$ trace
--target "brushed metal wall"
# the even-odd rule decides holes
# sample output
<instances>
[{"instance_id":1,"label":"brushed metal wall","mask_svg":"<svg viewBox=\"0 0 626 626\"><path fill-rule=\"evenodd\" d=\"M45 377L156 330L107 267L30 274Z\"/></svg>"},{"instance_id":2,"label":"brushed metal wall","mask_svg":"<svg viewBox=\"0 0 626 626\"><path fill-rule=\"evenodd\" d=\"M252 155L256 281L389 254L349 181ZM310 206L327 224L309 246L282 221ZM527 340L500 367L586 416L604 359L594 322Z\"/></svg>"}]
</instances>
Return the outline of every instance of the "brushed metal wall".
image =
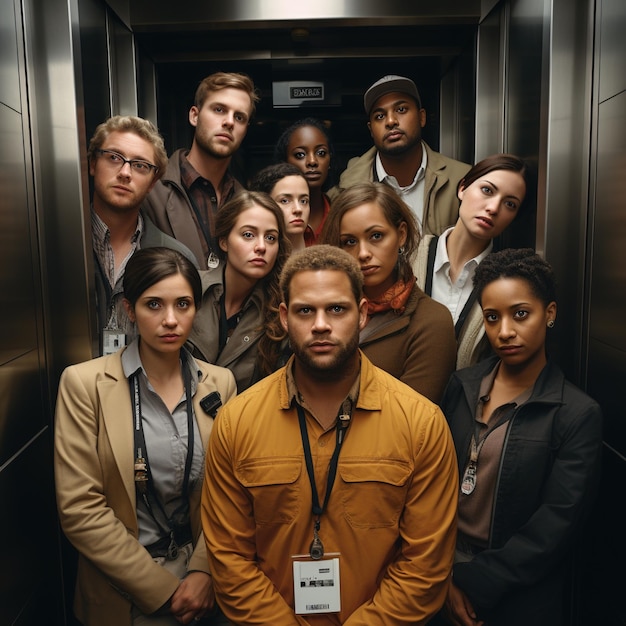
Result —
<instances>
[{"instance_id":1,"label":"brushed metal wall","mask_svg":"<svg viewBox=\"0 0 626 626\"><path fill-rule=\"evenodd\" d=\"M63 611L59 541L51 466L52 423L46 372L47 358L44 340L44 304L42 296L43 282L35 201L33 163L31 158L30 117L27 105L26 64L20 1L0 0L0 190L0 290L2 297L0 320L3 336L0 346L0 500L2 507L0 518L0 534L3 538L0 579L0 624L62 623Z\"/></svg>"},{"instance_id":2,"label":"brushed metal wall","mask_svg":"<svg viewBox=\"0 0 626 626\"><path fill-rule=\"evenodd\" d=\"M594 210L590 242L592 259L590 288L588 381L590 388L603 402L607 415L605 440L626 463L626 411L621 390L626 369L626 326L623 321L626 310L626 197L624 191L624 176L626 171L626 76L623 71L626 58L626 41L623 36L626 20L622 3L617 0L602 0L598 33L599 80L597 86L597 104L596 111L597 143L595 147L594 190L590 203Z\"/></svg>"},{"instance_id":3,"label":"brushed metal wall","mask_svg":"<svg viewBox=\"0 0 626 626\"><path fill-rule=\"evenodd\" d=\"M505 149L537 162L540 174L536 217L509 243L532 242L556 268L560 281L556 356L570 378L589 389L607 412L607 475L599 503L598 536L608 540L598 546L597 571L603 574L614 551L610 538L622 533L623 520L612 508L626 478L626 418L619 391L626 369L626 330L620 320L626 307L626 211L622 180L626 165L626 107L624 15L623 0L455 0L424 4L424 15L416 18L414 6L402 0L389 1L381 10L380 0L319 3L302 7L297 3L262 0L252 6L245 0L221 3L172 2L168 0L111 0L121 19L101 0L0 0L0 262L5 269L0 276L5 305L0 313L6 332L0 352L0 496L6 514L0 517L0 533L13 539L3 553L2 576L12 582L0 589L0 623L48 623L61 597L51 466L51 414L58 376L65 365L92 357L92 277L86 144L96 125L111 113L139 113L156 121L157 95L154 60L139 50L129 28L148 29L169 16L201 27L204 20L213 20L213 29L251 20L309 19L323 21L359 19L382 24L399 16L411 23L431 20L438 11L463 21L482 17L474 47L465 47L442 79L438 115L442 150L471 161ZM603 606L603 624L624 624L624 611L616 603L620 591L601 577L591 604ZM15 546L27 546L28 569ZM466 103L475 97L475 117ZM620 521L609 528L604 520Z\"/></svg>"}]
</instances>

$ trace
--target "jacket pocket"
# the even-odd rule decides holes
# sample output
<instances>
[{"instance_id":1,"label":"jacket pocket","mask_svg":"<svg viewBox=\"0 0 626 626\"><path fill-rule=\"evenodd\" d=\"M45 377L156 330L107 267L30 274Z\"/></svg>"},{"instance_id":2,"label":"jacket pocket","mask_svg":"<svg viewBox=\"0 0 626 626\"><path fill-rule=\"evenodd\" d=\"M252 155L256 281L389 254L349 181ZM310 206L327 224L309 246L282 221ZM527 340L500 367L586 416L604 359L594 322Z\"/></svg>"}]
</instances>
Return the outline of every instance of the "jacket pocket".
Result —
<instances>
[{"instance_id":1,"label":"jacket pocket","mask_svg":"<svg viewBox=\"0 0 626 626\"><path fill-rule=\"evenodd\" d=\"M380 528L397 526L403 509L412 469L411 465L404 461L388 459L365 459L353 460L341 460L338 472L342 482L341 496L345 517L353 528Z\"/></svg>"},{"instance_id":2,"label":"jacket pocket","mask_svg":"<svg viewBox=\"0 0 626 626\"><path fill-rule=\"evenodd\" d=\"M242 462L237 469L237 476L242 485L246 487L253 501L253 512L256 523L260 525L267 524L290 524L300 512L300 487L299 480L302 470L302 460L298 458L281 459L271 458L269 459L252 459Z\"/></svg>"}]
</instances>

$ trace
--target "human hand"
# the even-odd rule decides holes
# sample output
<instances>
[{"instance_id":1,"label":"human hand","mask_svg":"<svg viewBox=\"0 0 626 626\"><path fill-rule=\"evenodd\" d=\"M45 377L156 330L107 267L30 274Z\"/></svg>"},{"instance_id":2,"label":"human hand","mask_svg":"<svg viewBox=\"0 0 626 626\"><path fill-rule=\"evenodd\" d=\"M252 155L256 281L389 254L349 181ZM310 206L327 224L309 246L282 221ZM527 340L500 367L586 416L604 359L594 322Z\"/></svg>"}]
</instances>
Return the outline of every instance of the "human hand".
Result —
<instances>
[{"instance_id":1,"label":"human hand","mask_svg":"<svg viewBox=\"0 0 626 626\"><path fill-rule=\"evenodd\" d=\"M444 607L444 612L449 622L454 626L484 626L484 622L478 619L475 611L469 599L464 592L451 582L449 586L448 593Z\"/></svg>"},{"instance_id":2,"label":"human hand","mask_svg":"<svg viewBox=\"0 0 626 626\"><path fill-rule=\"evenodd\" d=\"M196 618L202 617L213 607L215 600L211 576L205 572L195 571L188 574L181 582L171 598L170 609L176 620L182 624L188 624Z\"/></svg>"}]
</instances>

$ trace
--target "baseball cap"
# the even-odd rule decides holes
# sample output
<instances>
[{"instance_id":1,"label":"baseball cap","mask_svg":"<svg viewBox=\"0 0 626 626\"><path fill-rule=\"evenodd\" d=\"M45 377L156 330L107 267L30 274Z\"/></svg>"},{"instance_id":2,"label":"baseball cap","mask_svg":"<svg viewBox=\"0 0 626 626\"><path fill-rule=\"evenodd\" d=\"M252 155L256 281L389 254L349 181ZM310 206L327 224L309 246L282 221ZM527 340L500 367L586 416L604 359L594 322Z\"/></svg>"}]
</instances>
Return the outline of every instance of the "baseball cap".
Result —
<instances>
[{"instance_id":1,"label":"baseball cap","mask_svg":"<svg viewBox=\"0 0 626 626\"><path fill-rule=\"evenodd\" d=\"M370 86L364 95L364 105L366 113L369 114L375 103L380 97L388 93L395 92L406 93L416 99L419 108L422 108L421 99L415 83L408 78L397 75L386 75Z\"/></svg>"}]
</instances>

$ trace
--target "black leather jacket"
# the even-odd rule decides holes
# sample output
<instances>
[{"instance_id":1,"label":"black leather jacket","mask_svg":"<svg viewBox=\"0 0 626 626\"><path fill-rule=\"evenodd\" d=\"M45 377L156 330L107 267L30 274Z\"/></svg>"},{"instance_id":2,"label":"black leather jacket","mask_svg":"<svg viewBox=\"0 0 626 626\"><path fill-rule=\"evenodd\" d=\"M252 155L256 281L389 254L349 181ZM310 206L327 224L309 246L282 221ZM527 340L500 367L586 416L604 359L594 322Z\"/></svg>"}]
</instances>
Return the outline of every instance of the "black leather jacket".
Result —
<instances>
[{"instance_id":1,"label":"black leather jacket","mask_svg":"<svg viewBox=\"0 0 626 626\"><path fill-rule=\"evenodd\" d=\"M517 407L508 424L497 482L488 549L474 556L470 562L455 564L453 582L466 593L477 610L482 610L485 617L497 606L499 615L506 613L506 604L523 588L524 604L562 601L545 593L529 594L534 585L539 592L551 576L562 576L563 566L592 505L599 477L602 437L602 413L597 403L565 379L561 369L549 361L538 378L527 402ZM453 373L440 405L450 425L457 453L460 477L466 465L481 380L497 364L497 357L492 357L472 367ZM514 615L500 623L515 623ZM549 607L545 606L544 614L549 614Z\"/></svg>"}]
</instances>

